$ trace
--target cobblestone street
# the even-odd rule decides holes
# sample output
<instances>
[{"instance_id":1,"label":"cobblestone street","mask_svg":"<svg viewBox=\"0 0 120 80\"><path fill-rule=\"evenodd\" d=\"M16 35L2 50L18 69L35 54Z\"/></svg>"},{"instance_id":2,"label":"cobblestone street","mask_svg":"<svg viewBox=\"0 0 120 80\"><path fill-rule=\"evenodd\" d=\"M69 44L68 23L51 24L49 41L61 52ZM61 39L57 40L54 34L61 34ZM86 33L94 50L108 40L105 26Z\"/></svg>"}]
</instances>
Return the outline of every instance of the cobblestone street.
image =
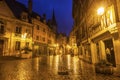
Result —
<instances>
[{"instance_id":1,"label":"cobblestone street","mask_svg":"<svg viewBox=\"0 0 120 80\"><path fill-rule=\"evenodd\" d=\"M27 59L14 60L8 61L0 61L0 80L120 80L120 78L112 75L108 75L98 74L95 73L94 66L83 61L79 60L77 56L73 57L69 56L71 55L66 55L62 57L58 55L54 56L40 56L39 58ZM61 75L57 73L62 71L65 71L69 74Z\"/></svg>"}]
</instances>

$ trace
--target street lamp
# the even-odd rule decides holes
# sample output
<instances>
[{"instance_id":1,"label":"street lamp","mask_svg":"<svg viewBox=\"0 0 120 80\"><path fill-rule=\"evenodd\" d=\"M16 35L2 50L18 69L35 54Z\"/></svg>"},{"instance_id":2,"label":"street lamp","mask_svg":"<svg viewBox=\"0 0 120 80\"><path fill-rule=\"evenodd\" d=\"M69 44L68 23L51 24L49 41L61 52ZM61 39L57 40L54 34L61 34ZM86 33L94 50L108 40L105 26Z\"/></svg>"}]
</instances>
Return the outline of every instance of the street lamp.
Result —
<instances>
[{"instance_id":1,"label":"street lamp","mask_svg":"<svg viewBox=\"0 0 120 80\"><path fill-rule=\"evenodd\" d=\"M101 16L104 16L103 24L104 24L106 28L108 26L107 23L106 13L104 12L106 12L104 8L105 7L101 7L97 9L97 14Z\"/></svg>"},{"instance_id":2,"label":"street lamp","mask_svg":"<svg viewBox=\"0 0 120 80\"><path fill-rule=\"evenodd\" d=\"M97 14L99 15L103 15L105 11L104 12L104 7L100 7L99 9L98 7Z\"/></svg>"},{"instance_id":3,"label":"street lamp","mask_svg":"<svg viewBox=\"0 0 120 80\"><path fill-rule=\"evenodd\" d=\"M23 38L21 39L26 39L27 35L27 33L24 33L21 37Z\"/></svg>"}]
</instances>

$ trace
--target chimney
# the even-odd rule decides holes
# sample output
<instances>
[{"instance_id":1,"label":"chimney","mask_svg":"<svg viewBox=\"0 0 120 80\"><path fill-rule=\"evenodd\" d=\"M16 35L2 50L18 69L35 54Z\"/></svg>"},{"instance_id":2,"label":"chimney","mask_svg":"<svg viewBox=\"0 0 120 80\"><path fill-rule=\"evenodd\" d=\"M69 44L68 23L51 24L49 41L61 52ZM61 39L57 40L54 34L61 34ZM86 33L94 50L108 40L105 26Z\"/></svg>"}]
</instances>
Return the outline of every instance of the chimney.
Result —
<instances>
[{"instance_id":1,"label":"chimney","mask_svg":"<svg viewBox=\"0 0 120 80\"><path fill-rule=\"evenodd\" d=\"M28 17L30 24L32 21L31 19L32 15L32 0L28 0Z\"/></svg>"},{"instance_id":2,"label":"chimney","mask_svg":"<svg viewBox=\"0 0 120 80\"><path fill-rule=\"evenodd\" d=\"M32 14L32 0L28 0L28 13L31 14Z\"/></svg>"}]
</instances>

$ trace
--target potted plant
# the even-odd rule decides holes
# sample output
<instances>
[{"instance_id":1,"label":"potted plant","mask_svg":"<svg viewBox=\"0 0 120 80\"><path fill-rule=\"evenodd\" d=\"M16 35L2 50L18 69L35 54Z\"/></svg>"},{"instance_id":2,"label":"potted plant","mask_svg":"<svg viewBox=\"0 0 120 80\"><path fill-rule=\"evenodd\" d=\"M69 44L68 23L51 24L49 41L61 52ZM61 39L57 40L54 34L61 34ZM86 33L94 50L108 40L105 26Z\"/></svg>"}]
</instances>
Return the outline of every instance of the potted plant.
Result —
<instances>
[{"instance_id":1,"label":"potted plant","mask_svg":"<svg viewBox=\"0 0 120 80\"><path fill-rule=\"evenodd\" d=\"M28 47L24 47L21 51L21 58L31 58L32 56L32 50Z\"/></svg>"},{"instance_id":2,"label":"potted plant","mask_svg":"<svg viewBox=\"0 0 120 80\"><path fill-rule=\"evenodd\" d=\"M96 73L111 74L113 74L113 67L112 63L109 62L105 60L101 60L101 61L95 64L95 69Z\"/></svg>"}]
</instances>

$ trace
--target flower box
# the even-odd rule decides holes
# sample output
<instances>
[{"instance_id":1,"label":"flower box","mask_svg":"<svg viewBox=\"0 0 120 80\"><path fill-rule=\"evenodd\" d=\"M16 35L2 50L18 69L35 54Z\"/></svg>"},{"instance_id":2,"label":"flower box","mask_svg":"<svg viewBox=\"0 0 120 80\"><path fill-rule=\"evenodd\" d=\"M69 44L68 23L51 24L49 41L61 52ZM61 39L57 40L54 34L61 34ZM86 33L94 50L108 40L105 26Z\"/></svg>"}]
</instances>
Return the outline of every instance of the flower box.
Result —
<instances>
[{"instance_id":1,"label":"flower box","mask_svg":"<svg viewBox=\"0 0 120 80\"><path fill-rule=\"evenodd\" d=\"M102 61L96 64L95 65L95 69L96 73L109 74L113 74L114 70L113 72L113 67L111 63L104 61Z\"/></svg>"},{"instance_id":2,"label":"flower box","mask_svg":"<svg viewBox=\"0 0 120 80\"><path fill-rule=\"evenodd\" d=\"M32 53L29 53L25 54L27 53L22 53L20 57L23 58L32 58Z\"/></svg>"}]
</instances>

